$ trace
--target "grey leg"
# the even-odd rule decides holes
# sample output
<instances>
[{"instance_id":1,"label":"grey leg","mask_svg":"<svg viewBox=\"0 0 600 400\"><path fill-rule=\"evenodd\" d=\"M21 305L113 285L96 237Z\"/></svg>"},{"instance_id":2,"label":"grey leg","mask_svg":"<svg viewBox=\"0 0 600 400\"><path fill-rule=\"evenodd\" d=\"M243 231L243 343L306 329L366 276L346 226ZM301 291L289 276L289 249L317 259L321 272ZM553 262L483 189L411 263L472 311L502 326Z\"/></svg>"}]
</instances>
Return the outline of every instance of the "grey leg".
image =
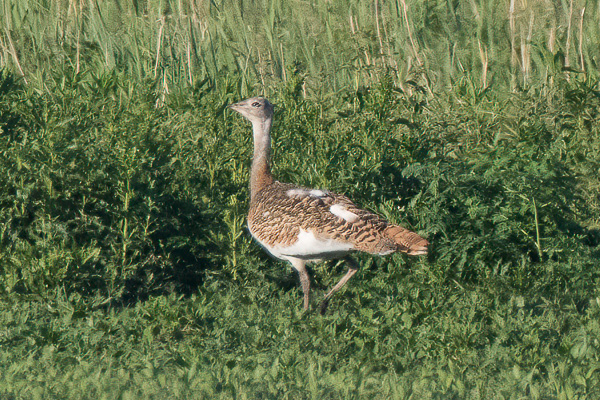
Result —
<instances>
[{"instance_id":1,"label":"grey leg","mask_svg":"<svg viewBox=\"0 0 600 400\"><path fill-rule=\"evenodd\" d=\"M301 284L304 296L304 310L308 310L309 306L310 296L310 280L305 264L307 263L303 260L294 258L290 258L289 260L293 267L298 271Z\"/></svg>"},{"instance_id":2,"label":"grey leg","mask_svg":"<svg viewBox=\"0 0 600 400\"><path fill-rule=\"evenodd\" d=\"M358 263L349 257L343 258L349 266L349 268L347 272L340 280L325 296L319 307L320 311L322 315L326 312L329 300L333 294L342 288L347 282L357 271L359 267Z\"/></svg>"}]
</instances>

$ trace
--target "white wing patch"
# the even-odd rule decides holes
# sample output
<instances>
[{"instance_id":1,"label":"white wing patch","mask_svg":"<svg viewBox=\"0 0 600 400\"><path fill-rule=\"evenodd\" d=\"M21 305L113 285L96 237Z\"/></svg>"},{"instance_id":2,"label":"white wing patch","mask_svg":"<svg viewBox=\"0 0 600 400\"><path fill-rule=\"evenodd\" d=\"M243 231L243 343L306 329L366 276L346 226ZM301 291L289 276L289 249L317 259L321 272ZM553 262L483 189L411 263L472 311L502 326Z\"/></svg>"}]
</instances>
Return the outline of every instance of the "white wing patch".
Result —
<instances>
[{"instance_id":1,"label":"white wing patch","mask_svg":"<svg viewBox=\"0 0 600 400\"><path fill-rule=\"evenodd\" d=\"M338 204L334 204L329 209L331 213L340 218L350 223L352 223L356 222L359 218L359 216L349 211L342 205Z\"/></svg>"},{"instance_id":2,"label":"white wing patch","mask_svg":"<svg viewBox=\"0 0 600 400\"><path fill-rule=\"evenodd\" d=\"M327 195L327 193L321 190L315 189L314 189L310 191L310 195L316 197L323 197Z\"/></svg>"},{"instance_id":3,"label":"white wing patch","mask_svg":"<svg viewBox=\"0 0 600 400\"><path fill-rule=\"evenodd\" d=\"M302 197L309 196L316 197L318 198L327 196L328 193L322 190L314 189L310 190L308 189L298 188L294 188L286 191L286 195L289 197Z\"/></svg>"},{"instance_id":4,"label":"white wing patch","mask_svg":"<svg viewBox=\"0 0 600 400\"><path fill-rule=\"evenodd\" d=\"M293 188L295 189L290 189L286 191L286 195L289 197L297 197L295 196L301 197L305 196L309 193L306 190L298 188Z\"/></svg>"}]
</instances>

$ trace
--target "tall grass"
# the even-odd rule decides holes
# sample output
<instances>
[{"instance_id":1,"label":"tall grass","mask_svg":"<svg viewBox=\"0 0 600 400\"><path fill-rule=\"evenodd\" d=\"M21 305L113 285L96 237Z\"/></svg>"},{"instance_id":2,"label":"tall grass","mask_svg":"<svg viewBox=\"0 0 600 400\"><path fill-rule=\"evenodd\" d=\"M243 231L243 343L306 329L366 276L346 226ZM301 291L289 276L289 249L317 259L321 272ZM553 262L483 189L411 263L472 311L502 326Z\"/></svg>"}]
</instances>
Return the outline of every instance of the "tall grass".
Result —
<instances>
[{"instance_id":1,"label":"tall grass","mask_svg":"<svg viewBox=\"0 0 600 400\"><path fill-rule=\"evenodd\" d=\"M600 41L598 4L579 1L529 3L516 0L504 3L486 0L465 2L352 1L348 3L313 3L300 1L264 0L254 2L224 1L103 1L3 0L0 5L3 11L0 41L0 64L14 68L28 81L44 82L49 68L79 72L83 67L99 71L117 68L139 79L151 77L160 79L160 90L166 94L172 86L195 85L195 80L223 78L233 73L239 76L243 95L256 91L266 91L275 82L287 78L289 65L298 64L307 75L304 91L322 95L348 87L368 86L388 70L396 85L405 90L421 87L440 92L455 84L465 74L471 75L482 89L491 85L509 90L536 84L551 84L548 68L569 70L573 74L598 75L596 55Z\"/></svg>"}]
</instances>

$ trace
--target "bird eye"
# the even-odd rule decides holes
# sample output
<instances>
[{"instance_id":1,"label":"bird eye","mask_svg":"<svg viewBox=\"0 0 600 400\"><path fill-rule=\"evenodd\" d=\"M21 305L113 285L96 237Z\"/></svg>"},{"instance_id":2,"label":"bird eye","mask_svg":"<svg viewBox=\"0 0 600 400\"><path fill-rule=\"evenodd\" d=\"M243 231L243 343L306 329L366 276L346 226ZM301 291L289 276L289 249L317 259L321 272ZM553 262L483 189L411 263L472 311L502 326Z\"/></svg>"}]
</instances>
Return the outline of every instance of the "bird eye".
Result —
<instances>
[{"instance_id":1,"label":"bird eye","mask_svg":"<svg viewBox=\"0 0 600 400\"><path fill-rule=\"evenodd\" d=\"M253 102L252 105L254 107L260 107L260 103L258 102Z\"/></svg>"}]
</instances>

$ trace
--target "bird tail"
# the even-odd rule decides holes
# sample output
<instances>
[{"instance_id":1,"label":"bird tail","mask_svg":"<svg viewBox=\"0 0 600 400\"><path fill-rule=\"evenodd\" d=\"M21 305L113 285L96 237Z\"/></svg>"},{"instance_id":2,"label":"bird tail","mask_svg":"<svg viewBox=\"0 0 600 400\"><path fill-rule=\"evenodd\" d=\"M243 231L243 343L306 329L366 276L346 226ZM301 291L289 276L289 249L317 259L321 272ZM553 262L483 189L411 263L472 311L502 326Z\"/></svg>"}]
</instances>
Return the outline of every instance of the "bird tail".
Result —
<instances>
[{"instance_id":1,"label":"bird tail","mask_svg":"<svg viewBox=\"0 0 600 400\"><path fill-rule=\"evenodd\" d=\"M428 241L417 234L400 226L395 225L391 225L385 230L385 234L397 244L397 251L403 252L409 255L422 255L427 254Z\"/></svg>"}]
</instances>

